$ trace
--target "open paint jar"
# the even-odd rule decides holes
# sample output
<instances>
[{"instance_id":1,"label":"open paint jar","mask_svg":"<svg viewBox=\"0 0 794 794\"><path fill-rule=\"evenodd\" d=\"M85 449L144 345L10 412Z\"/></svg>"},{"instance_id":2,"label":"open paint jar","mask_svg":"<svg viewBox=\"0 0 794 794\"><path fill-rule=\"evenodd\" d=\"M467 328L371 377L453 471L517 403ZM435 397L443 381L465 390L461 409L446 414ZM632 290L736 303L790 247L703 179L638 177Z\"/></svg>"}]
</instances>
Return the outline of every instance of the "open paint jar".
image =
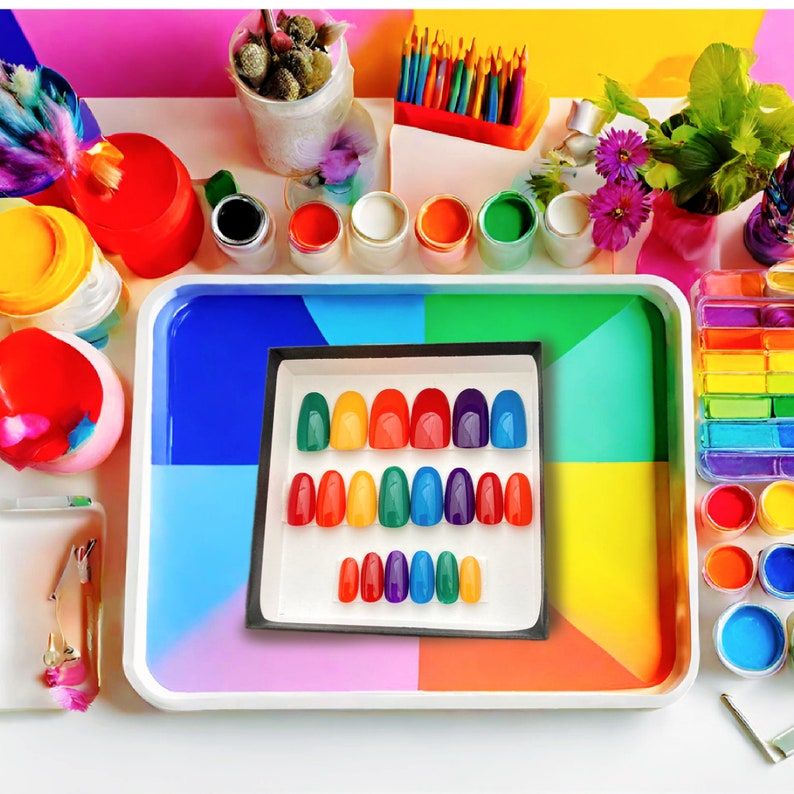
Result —
<instances>
[{"instance_id":1,"label":"open paint jar","mask_svg":"<svg viewBox=\"0 0 794 794\"><path fill-rule=\"evenodd\" d=\"M587 196L577 191L567 191L554 197L547 205L541 226L542 234L547 252L551 259L560 266L574 268L579 267L591 259L599 251L592 240L592 221L590 217Z\"/></svg>"},{"instance_id":2,"label":"open paint jar","mask_svg":"<svg viewBox=\"0 0 794 794\"><path fill-rule=\"evenodd\" d=\"M703 532L707 532L712 536L725 540L737 538L750 527L756 516L756 500L752 492L740 484L722 484L712 488L704 495L699 504L698 517L698 526Z\"/></svg>"},{"instance_id":3,"label":"open paint jar","mask_svg":"<svg viewBox=\"0 0 794 794\"><path fill-rule=\"evenodd\" d=\"M311 274L321 273L331 269L341 260L344 252L344 227L339 212L331 205L318 201L312 201L299 206L291 215L288 231L290 258L294 265L305 272Z\"/></svg>"},{"instance_id":4,"label":"open paint jar","mask_svg":"<svg viewBox=\"0 0 794 794\"><path fill-rule=\"evenodd\" d=\"M529 261L532 253L534 238L538 225L537 212L529 199L518 191L508 190L493 195L484 202L477 216L477 231L478 249L483 262L488 266L497 270L513 270L521 267Z\"/></svg>"},{"instance_id":5,"label":"open paint jar","mask_svg":"<svg viewBox=\"0 0 794 794\"><path fill-rule=\"evenodd\" d=\"M429 271L437 273L458 273L466 267L465 259L472 233L473 220L470 208L462 199L450 194L440 194L429 197L421 206L415 219L415 234L419 244L419 252L422 263Z\"/></svg>"},{"instance_id":6,"label":"open paint jar","mask_svg":"<svg viewBox=\"0 0 794 794\"><path fill-rule=\"evenodd\" d=\"M762 492L758 501L757 517L759 525L767 534L775 536L784 536L794 532L794 482L787 480L778 480L767 485Z\"/></svg>"},{"instance_id":7,"label":"open paint jar","mask_svg":"<svg viewBox=\"0 0 794 794\"><path fill-rule=\"evenodd\" d=\"M117 271L104 257L94 242L85 224L72 213L57 207L27 205L12 208L0 214L0 239L4 240L0 259L0 313L8 316L14 330L30 326L52 331L64 331L76 334L97 346L105 345L109 331L125 314L129 297L127 289Z\"/></svg>"},{"instance_id":8,"label":"open paint jar","mask_svg":"<svg viewBox=\"0 0 794 794\"><path fill-rule=\"evenodd\" d=\"M355 263L364 269L376 272L384 272L396 266L404 258L408 242L409 220L409 211L402 199L392 193L384 191L374 191L364 195L353 205L350 218L350 234L349 239L351 255Z\"/></svg>"},{"instance_id":9,"label":"open paint jar","mask_svg":"<svg viewBox=\"0 0 794 794\"><path fill-rule=\"evenodd\" d=\"M758 579L765 592L774 597L784 600L794 600L794 545L786 543L777 543L764 548L759 556L758 565Z\"/></svg>"},{"instance_id":10,"label":"open paint jar","mask_svg":"<svg viewBox=\"0 0 794 794\"><path fill-rule=\"evenodd\" d=\"M0 342L0 458L18 469L29 467L49 472L72 473L91 469L105 460L118 442L124 422L124 395L120 381L108 359L88 343L72 334L46 332L37 328L29 328L14 332Z\"/></svg>"},{"instance_id":11,"label":"open paint jar","mask_svg":"<svg viewBox=\"0 0 794 794\"><path fill-rule=\"evenodd\" d=\"M211 225L213 236L218 247L232 259L250 272L265 272L272 266L275 256L275 225L267 207L255 198L244 193L234 193L224 196L214 207L211 217Z\"/></svg>"},{"instance_id":12,"label":"open paint jar","mask_svg":"<svg viewBox=\"0 0 794 794\"><path fill-rule=\"evenodd\" d=\"M92 236L103 249L121 255L129 269L143 278L156 278L172 273L189 262L197 250L203 234L204 217L186 167L167 146L153 137L139 133L119 133L108 136L108 140L124 155L119 165L122 175L118 189L112 192L105 189L91 176L81 172L68 178L68 187L77 212L87 225Z\"/></svg>"},{"instance_id":13,"label":"open paint jar","mask_svg":"<svg viewBox=\"0 0 794 794\"><path fill-rule=\"evenodd\" d=\"M767 607L747 602L738 602L728 607L719 617L714 627L713 638L715 649L718 657L724 666L731 671L746 678L761 678L778 672L785 663L787 652L786 635L782 621L776 613Z\"/></svg>"},{"instance_id":14,"label":"open paint jar","mask_svg":"<svg viewBox=\"0 0 794 794\"><path fill-rule=\"evenodd\" d=\"M703 578L710 587L719 592L736 596L743 594L752 586L756 573L756 560L748 551L737 545L725 543L714 546L706 554L702 570Z\"/></svg>"}]
</instances>

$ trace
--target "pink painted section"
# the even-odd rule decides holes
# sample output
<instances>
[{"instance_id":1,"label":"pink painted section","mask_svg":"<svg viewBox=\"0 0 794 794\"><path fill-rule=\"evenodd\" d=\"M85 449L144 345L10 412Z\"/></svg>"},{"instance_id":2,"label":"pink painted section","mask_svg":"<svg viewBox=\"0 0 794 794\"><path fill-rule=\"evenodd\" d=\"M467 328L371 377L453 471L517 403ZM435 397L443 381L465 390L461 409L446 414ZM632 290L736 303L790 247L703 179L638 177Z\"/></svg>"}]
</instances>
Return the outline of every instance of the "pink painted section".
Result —
<instances>
[{"instance_id":1,"label":"pink painted section","mask_svg":"<svg viewBox=\"0 0 794 794\"><path fill-rule=\"evenodd\" d=\"M794 11L786 9L766 10L754 43L754 50L758 58L751 71L753 78L760 82L769 83L779 83L785 87L790 96L794 94L794 71L792 67L791 42L794 38Z\"/></svg>"},{"instance_id":2,"label":"pink painted section","mask_svg":"<svg viewBox=\"0 0 794 794\"><path fill-rule=\"evenodd\" d=\"M416 691L418 684L419 642L417 637L329 634L245 629L243 624L245 609L245 588L241 588L230 600L209 615L208 619L179 642L163 658L149 662L151 673L162 686L176 692L357 691Z\"/></svg>"},{"instance_id":3,"label":"pink painted section","mask_svg":"<svg viewBox=\"0 0 794 794\"><path fill-rule=\"evenodd\" d=\"M251 10L48 10L26 9L13 12L40 62L63 74L81 97L178 97L233 96L233 88L226 71L229 39L235 27ZM333 17L354 24L346 35L352 63L363 72L356 79L356 93L360 96L391 96L398 80L400 46L412 17L411 10L334 10ZM371 64L372 52L377 52L379 64Z\"/></svg>"}]
</instances>

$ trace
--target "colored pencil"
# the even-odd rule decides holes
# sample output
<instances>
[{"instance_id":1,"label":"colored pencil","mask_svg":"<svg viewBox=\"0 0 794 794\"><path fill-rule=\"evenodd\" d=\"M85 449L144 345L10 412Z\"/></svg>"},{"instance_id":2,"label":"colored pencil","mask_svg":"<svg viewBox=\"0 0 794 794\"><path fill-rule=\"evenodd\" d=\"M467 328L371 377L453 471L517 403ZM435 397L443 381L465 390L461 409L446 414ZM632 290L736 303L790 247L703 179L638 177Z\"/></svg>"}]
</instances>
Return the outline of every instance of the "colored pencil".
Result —
<instances>
[{"instance_id":1,"label":"colored pencil","mask_svg":"<svg viewBox=\"0 0 794 794\"><path fill-rule=\"evenodd\" d=\"M460 44L451 76L448 99L445 105L446 109L451 112L455 112L459 95L464 67L464 53L463 40L461 39Z\"/></svg>"},{"instance_id":2,"label":"colored pencil","mask_svg":"<svg viewBox=\"0 0 794 794\"><path fill-rule=\"evenodd\" d=\"M507 89L507 63L501 53L501 47L497 57L498 58L497 63L499 69L498 88L498 93L497 122L500 122L502 118L506 89Z\"/></svg>"},{"instance_id":3,"label":"colored pencil","mask_svg":"<svg viewBox=\"0 0 794 794\"><path fill-rule=\"evenodd\" d=\"M414 25L412 37L412 50L410 65L408 85L404 101L409 102L413 102L415 88L418 76L419 58L419 51L420 45L417 28Z\"/></svg>"},{"instance_id":4,"label":"colored pencil","mask_svg":"<svg viewBox=\"0 0 794 794\"><path fill-rule=\"evenodd\" d=\"M414 104L421 105L423 97L426 78L430 60L430 49L428 39L429 35L428 28L425 29L421 44L421 49L419 57L418 72L415 89L413 95L412 100Z\"/></svg>"},{"instance_id":5,"label":"colored pencil","mask_svg":"<svg viewBox=\"0 0 794 794\"><path fill-rule=\"evenodd\" d=\"M490 47L485 57L481 57L477 64L475 85L468 115L472 118L480 120L482 113L483 98L485 87L485 78L490 65L491 55Z\"/></svg>"},{"instance_id":6,"label":"colored pencil","mask_svg":"<svg viewBox=\"0 0 794 794\"><path fill-rule=\"evenodd\" d=\"M513 79L515 86L511 101L510 126L518 126L521 120L522 104L524 89L524 84L528 63L527 49L525 45L521 55L518 68L514 70Z\"/></svg>"},{"instance_id":7,"label":"colored pencil","mask_svg":"<svg viewBox=\"0 0 794 794\"><path fill-rule=\"evenodd\" d=\"M435 41L431 44L429 64L427 75L425 81L425 86L421 104L428 108L432 103L433 94L435 89L435 85L438 62L438 53L439 45L437 32Z\"/></svg>"},{"instance_id":8,"label":"colored pencil","mask_svg":"<svg viewBox=\"0 0 794 794\"><path fill-rule=\"evenodd\" d=\"M487 77L487 84L488 88L487 99L487 111L484 115L485 120L492 123L496 122L498 118L499 86L498 82L499 78L496 58L492 55L490 73Z\"/></svg>"},{"instance_id":9,"label":"colored pencil","mask_svg":"<svg viewBox=\"0 0 794 794\"><path fill-rule=\"evenodd\" d=\"M465 115L468 107L474 75L474 69L476 62L476 44L474 39L471 47L468 51L464 60L464 67L461 79L461 86L455 113Z\"/></svg>"},{"instance_id":10,"label":"colored pencil","mask_svg":"<svg viewBox=\"0 0 794 794\"><path fill-rule=\"evenodd\" d=\"M403 102L406 100L410 75L411 55L413 46L412 41L407 37L403 44L401 60L401 65L400 80L398 89L397 100Z\"/></svg>"},{"instance_id":11,"label":"colored pencil","mask_svg":"<svg viewBox=\"0 0 794 794\"><path fill-rule=\"evenodd\" d=\"M446 88L448 84L448 78L447 74L449 67L449 44L443 43L442 50L436 76L436 81L431 106L438 109L442 107L444 94Z\"/></svg>"}]
</instances>

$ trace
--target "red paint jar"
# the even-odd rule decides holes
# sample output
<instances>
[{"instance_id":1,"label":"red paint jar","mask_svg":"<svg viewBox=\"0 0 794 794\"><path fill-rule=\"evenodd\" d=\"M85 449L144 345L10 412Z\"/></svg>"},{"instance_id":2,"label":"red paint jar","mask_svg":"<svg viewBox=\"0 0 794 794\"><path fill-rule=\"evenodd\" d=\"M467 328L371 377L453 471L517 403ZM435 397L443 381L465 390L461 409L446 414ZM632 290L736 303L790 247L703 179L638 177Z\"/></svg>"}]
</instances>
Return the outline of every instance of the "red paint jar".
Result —
<instances>
[{"instance_id":1,"label":"red paint jar","mask_svg":"<svg viewBox=\"0 0 794 794\"><path fill-rule=\"evenodd\" d=\"M703 497L700 503L698 516L700 528L722 539L732 539L741 535L751 526L756 516L756 500L753 494L744 486L737 484L723 484L711 488Z\"/></svg>"},{"instance_id":2,"label":"red paint jar","mask_svg":"<svg viewBox=\"0 0 794 794\"><path fill-rule=\"evenodd\" d=\"M189 262L198 248L204 230L204 217L186 168L168 147L156 138L139 133L119 133L108 136L108 140L125 156L119 165L122 177L118 190L111 193L101 188L93 178L81 174L68 178L68 188L77 213L87 225L95 241L105 250L121 255L129 269L143 278L157 278L174 272Z\"/></svg>"}]
</instances>

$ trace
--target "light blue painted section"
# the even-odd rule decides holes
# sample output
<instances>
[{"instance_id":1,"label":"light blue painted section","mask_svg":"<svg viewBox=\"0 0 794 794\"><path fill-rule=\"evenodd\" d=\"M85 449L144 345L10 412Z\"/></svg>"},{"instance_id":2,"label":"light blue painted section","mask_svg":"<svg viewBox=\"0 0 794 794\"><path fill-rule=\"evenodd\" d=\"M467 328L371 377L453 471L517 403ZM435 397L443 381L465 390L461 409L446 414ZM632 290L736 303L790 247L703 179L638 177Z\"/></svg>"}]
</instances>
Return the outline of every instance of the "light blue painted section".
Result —
<instances>
[{"instance_id":1,"label":"light blue painted section","mask_svg":"<svg viewBox=\"0 0 794 794\"><path fill-rule=\"evenodd\" d=\"M304 302L315 323L328 343L333 345L423 343L425 339L425 321L424 296L420 294L404 295L330 295L304 296Z\"/></svg>"},{"instance_id":2,"label":"light blue painted section","mask_svg":"<svg viewBox=\"0 0 794 794\"><path fill-rule=\"evenodd\" d=\"M248 581L257 474L258 466L184 466L152 466L152 494L147 621L147 661L154 662L185 634L203 620L208 613L228 599ZM240 625L244 625L244 614L241 610Z\"/></svg>"}]
</instances>

